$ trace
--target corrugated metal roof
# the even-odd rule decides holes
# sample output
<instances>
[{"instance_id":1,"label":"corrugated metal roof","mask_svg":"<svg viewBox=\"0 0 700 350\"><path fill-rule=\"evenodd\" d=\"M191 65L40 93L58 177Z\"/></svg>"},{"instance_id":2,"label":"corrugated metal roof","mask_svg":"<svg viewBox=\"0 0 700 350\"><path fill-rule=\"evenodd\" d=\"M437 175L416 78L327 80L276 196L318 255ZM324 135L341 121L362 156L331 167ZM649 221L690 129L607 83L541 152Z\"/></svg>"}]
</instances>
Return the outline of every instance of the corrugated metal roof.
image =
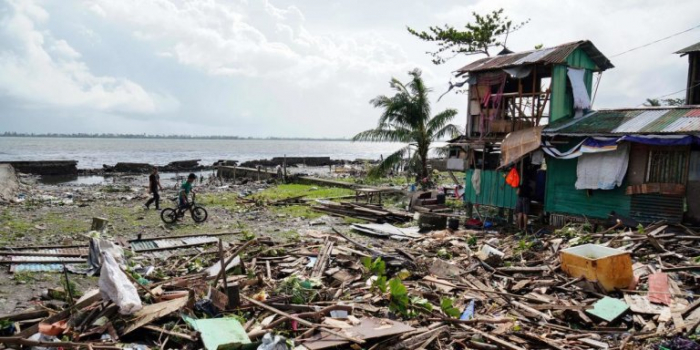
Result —
<instances>
[{"instance_id":1,"label":"corrugated metal roof","mask_svg":"<svg viewBox=\"0 0 700 350\"><path fill-rule=\"evenodd\" d=\"M614 67L610 61L588 40L567 43L553 47L490 57L480 59L465 66L456 71L458 76L470 72L483 71L537 63L554 64L565 63L568 56L580 47L602 71Z\"/></svg>"},{"instance_id":2,"label":"corrugated metal roof","mask_svg":"<svg viewBox=\"0 0 700 350\"><path fill-rule=\"evenodd\" d=\"M676 52L674 53L677 54L681 54L681 55L693 52L700 51L700 42L697 43L692 45L691 45Z\"/></svg>"},{"instance_id":3,"label":"corrugated metal roof","mask_svg":"<svg viewBox=\"0 0 700 350\"><path fill-rule=\"evenodd\" d=\"M700 106L685 106L681 107L655 107L631 109L614 109L597 111L575 120L570 119L558 121L547 126L543 131L543 135L584 135L629 134L695 134L700 133Z\"/></svg>"}]
</instances>

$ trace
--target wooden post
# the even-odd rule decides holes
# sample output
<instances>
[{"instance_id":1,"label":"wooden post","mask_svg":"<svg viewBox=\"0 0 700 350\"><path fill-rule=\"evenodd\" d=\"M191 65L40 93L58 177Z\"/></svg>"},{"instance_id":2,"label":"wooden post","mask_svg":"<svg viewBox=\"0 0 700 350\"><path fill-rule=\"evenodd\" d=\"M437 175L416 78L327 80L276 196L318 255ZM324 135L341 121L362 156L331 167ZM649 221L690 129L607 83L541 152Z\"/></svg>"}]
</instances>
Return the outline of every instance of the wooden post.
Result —
<instances>
[{"instance_id":1,"label":"wooden post","mask_svg":"<svg viewBox=\"0 0 700 350\"><path fill-rule=\"evenodd\" d=\"M219 253L219 257L221 262L222 276L222 280L224 288L224 290L228 291L228 287L226 279L226 271L225 273L226 268L224 259L223 246L222 241L220 238L218 243Z\"/></svg>"},{"instance_id":2,"label":"wooden post","mask_svg":"<svg viewBox=\"0 0 700 350\"><path fill-rule=\"evenodd\" d=\"M234 283L234 284L226 288L226 293L228 297L228 309L232 309L236 308L240 306L240 289L238 283Z\"/></svg>"},{"instance_id":3,"label":"wooden post","mask_svg":"<svg viewBox=\"0 0 700 350\"><path fill-rule=\"evenodd\" d=\"M284 181L286 184L287 174L287 168L286 153L284 156L283 167L283 171Z\"/></svg>"},{"instance_id":4,"label":"wooden post","mask_svg":"<svg viewBox=\"0 0 700 350\"><path fill-rule=\"evenodd\" d=\"M107 219L98 217L93 217L92 221L91 230L92 231L98 231L102 233L106 231L108 224L109 221Z\"/></svg>"}]
</instances>

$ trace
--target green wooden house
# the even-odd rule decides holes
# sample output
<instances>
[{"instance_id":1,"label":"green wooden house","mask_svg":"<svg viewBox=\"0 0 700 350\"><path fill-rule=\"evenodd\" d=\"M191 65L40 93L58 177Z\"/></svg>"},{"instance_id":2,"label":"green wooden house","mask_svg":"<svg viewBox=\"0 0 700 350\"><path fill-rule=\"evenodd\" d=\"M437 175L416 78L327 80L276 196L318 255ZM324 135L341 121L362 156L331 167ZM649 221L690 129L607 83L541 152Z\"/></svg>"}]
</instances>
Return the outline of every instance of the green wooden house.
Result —
<instances>
[{"instance_id":1,"label":"green wooden house","mask_svg":"<svg viewBox=\"0 0 700 350\"><path fill-rule=\"evenodd\" d=\"M466 78L469 85L469 98L467 122L467 135L451 145L461 151L457 154L467 154L464 199L466 203L509 209L514 209L516 201L516 190L504 182L505 175L510 166L522 166L522 158L540 147L540 137L543 125L571 118L578 112L575 106L575 93L581 94L583 88L590 97L593 86L593 74L613 67L609 60L589 41L577 41L553 47L515 53L505 52L496 56L480 59L458 70L457 76ZM572 166L566 162L547 162L549 179L554 186L560 182L559 177L566 177ZM570 69L577 72L575 84L569 74ZM547 188L547 199L558 197ZM472 181L476 176L480 181Z\"/></svg>"}]
</instances>

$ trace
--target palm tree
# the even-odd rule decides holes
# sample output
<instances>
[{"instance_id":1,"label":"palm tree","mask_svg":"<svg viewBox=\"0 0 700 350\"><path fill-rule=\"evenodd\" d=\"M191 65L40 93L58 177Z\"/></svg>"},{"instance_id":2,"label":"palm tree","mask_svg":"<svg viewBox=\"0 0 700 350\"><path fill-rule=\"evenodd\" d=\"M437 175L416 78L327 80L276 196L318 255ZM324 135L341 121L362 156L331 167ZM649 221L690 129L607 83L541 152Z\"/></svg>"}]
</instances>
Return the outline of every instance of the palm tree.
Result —
<instances>
[{"instance_id":1,"label":"palm tree","mask_svg":"<svg viewBox=\"0 0 700 350\"><path fill-rule=\"evenodd\" d=\"M414 149L413 161L419 165L419 173L422 178L428 178L427 160L431 142L438 140L448 134L452 136L459 134L459 129L454 125L449 123L458 112L454 109L448 109L431 118L431 108L428 93L432 90L425 86L419 68L408 73L412 79L407 85L392 77L390 87L397 92L392 97L381 95L369 101L374 107L383 109L376 128L361 132L353 137L353 141L396 142L406 143L406 146L388 156L376 167L370 171L370 177L384 174L395 165L401 162L407 153Z\"/></svg>"}]
</instances>

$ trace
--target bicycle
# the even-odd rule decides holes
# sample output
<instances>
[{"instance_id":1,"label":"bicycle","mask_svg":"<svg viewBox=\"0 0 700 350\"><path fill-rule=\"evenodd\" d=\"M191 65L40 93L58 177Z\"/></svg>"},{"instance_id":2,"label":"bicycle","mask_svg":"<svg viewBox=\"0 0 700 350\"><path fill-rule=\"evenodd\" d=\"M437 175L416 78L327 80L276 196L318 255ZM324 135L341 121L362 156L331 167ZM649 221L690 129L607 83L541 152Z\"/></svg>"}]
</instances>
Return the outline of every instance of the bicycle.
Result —
<instances>
[{"instance_id":1,"label":"bicycle","mask_svg":"<svg viewBox=\"0 0 700 350\"><path fill-rule=\"evenodd\" d=\"M175 208L166 208L161 211L161 217L162 221L166 223L171 224L175 222L179 219L184 217L186 212L189 211L193 220L197 223L202 223L208 218L208 214L205 208L196 204L196 196L193 191L191 202L185 207L180 207L179 205ZM172 198L177 204L178 197Z\"/></svg>"}]
</instances>

